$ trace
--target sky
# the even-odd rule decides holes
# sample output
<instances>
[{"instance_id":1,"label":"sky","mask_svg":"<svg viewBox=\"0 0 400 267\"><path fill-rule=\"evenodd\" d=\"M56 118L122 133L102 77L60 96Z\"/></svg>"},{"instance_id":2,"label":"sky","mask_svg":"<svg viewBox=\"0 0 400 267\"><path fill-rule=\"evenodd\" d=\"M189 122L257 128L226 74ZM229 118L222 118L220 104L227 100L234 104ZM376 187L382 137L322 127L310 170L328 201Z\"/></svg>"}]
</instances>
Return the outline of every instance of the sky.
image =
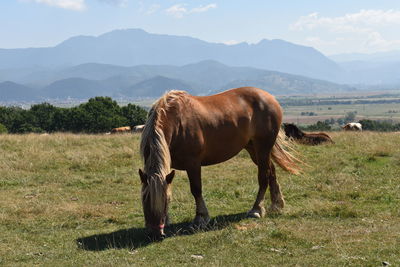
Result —
<instances>
[{"instance_id":1,"label":"sky","mask_svg":"<svg viewBox=\"0 0 400 267\"><path fill-rule=\"evenodd\" d=\"M394 50L400 50L400 0L337 0L333 1L313 0L283 0L279 1L261 0L171 0L12 0L0 0L0 48L17 48L54 46L73 36L80 35L97 36L109 31L117 29L140 28L151 33L189 36L210 42L233 44L241 42L256 43L263 39L282 39L293 43L314 47L326 55L346 53L371 53Z\"/></svg>"}]
</instances>

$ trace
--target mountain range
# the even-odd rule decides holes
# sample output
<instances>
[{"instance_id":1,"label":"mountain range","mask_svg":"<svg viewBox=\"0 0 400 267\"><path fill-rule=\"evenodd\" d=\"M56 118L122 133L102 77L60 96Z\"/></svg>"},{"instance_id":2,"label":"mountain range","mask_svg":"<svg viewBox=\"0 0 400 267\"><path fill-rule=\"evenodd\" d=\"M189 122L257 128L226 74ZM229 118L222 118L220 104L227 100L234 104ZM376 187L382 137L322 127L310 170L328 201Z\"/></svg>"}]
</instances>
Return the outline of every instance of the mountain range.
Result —
<instances>
[{"instance_id":1,"label":"mountain range","mask_svg":"<svg viewBox=\"0 0 400 267\"><path fill-rule=\"evenodd\" d=\"M345 92L357 88L396 88L400 86L400 52L380 53L372 55L356 54L344 54L327 57L312 47L298 45L281 40L263 40L256 44L241 43L234 45L207 42L190 37L147 33L141 29L114 30L99 36L79 36L73 37L53 47L10 49L0 49L0 101L7 101L27 99L40 99L86 98L98 95L106 95L116 97L156 97L169 89L184 89L194 94L203 95L239 86L253 86L260 87L274 94L308 94Z\"/></svg>"},{"instance_id":2,"label":"mountain range","mask_svg":"<svg viewBox=\"0 0 400 267\"><path fill-rule=\"evenodd\" d=\"M207 42L190 37L147 33L140 29L129 29L125 30L115 30L96 37L90 36L75 36L54 47L17 49L0 49L0 69L7 69L39 67L53 67L73 66L86 63L93 63L110 64L123 66L148 65L171 65L180 66L206 60L215 60L230 66L246 66L306 76L312 78L330 80L342 74L340 67L334 62L312 47L307 47L294 44L281 40L263 40L256 44L241 43L234 45Z\"/></svg>"},{"instance_id":3,"label":"mountain range","mask_svg":"<svg viewBox=\"0 0 400 267\"><path fill-rule=\"evenodd\" d=\"M291 74L246 67L231 67L215 61L208 60L197 63L180 66L170 66L166 65L158 66L143 65L132 67L126 67L93 63L54 70L40 70L36 73L26 73L17 79L20 83L29 84L31 88L14 82L6 82L0 83L0 100L9 99L2 94L20 86L19 92L31 91L30 97L35 94L34 99L64 99L68 98L83 99L99 95L134 98L157 97L163 94L166 90L175 89L184 90L197 95L205 95L240 86L254 86L262 88L274 94L283 95L283 94L326 93L343 92L355 89L351 87Z\"/></svg>"},{"instance_id":4,"label":"mountain range","mask_svg":"<svg viewBox=\"0 0 400 267\"><path fill-rule=\"evenodd\" d=\"M368 54L356 53L332 55L329 58L337 62L337 64L346 72L341 81L343 82L375 87L380 86L389 87L396 86L400 87L400 50L394 50L396 51L383 52Z\"/></svg>"}]
</instances>

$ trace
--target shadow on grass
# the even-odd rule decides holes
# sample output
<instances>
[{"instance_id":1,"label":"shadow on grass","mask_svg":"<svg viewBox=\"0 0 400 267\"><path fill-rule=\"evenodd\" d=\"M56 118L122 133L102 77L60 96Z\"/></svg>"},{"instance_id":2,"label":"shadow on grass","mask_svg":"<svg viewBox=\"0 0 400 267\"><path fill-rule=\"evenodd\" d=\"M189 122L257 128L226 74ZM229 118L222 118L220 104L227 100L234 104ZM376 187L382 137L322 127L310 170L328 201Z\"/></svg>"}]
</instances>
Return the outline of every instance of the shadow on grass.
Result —
<instances>
[{"instance_id":1,"label":"shadow on grass","mask_svg":"<svg viewBox=\"0 0 400 267\"><path fill-rule=\"evenodd\" d=\"M132 249L146 246L157 241L155 241L148 237L146 228L130 228L104 234L93 235L91 236L79 238L76 241L79 248L91 251L100 251L110 249L120 249L125 248ZM164 230L166 231L167 238L182 235L192 235L201 232L219 230L224 228L235 222L238 222L246 218L246 213L237 213L239 214L223 215L212 218L209 224L205 229L198 230L193 228L189 222L187 222L172 224Z\"/></svg>"}]
</instances>

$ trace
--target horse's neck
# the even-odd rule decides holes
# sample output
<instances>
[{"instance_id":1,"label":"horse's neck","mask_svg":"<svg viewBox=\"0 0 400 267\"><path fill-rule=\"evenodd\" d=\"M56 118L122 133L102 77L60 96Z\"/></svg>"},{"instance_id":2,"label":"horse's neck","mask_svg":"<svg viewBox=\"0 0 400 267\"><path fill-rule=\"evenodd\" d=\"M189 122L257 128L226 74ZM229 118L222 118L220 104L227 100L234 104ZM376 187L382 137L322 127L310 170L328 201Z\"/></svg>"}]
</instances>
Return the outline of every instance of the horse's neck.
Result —
<instances>
[{"instance_id":1,"label":"horse's neck","mask_svg":"<svg viewBox=\"0 0 400 267\"><path fill-rule=\"evenodd\" d=\"M147 164L149 164L148 169L151 173L160 175L165 176L169 172L170 168L171 158L170 160L169 144L164 131L162 127L157 130L162 134L158 136L155 132L153 138L156 138L156 140L151 140L151 144L149 147L149 155Z\"/></svg>"}]
</instances>

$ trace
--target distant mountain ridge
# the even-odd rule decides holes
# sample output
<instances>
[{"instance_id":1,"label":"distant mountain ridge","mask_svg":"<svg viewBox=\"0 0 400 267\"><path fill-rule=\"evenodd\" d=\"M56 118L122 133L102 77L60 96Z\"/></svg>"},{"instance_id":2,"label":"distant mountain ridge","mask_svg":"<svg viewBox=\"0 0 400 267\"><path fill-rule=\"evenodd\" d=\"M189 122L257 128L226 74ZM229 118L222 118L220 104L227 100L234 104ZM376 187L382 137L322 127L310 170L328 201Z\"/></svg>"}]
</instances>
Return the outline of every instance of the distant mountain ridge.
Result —
<instances>
[{"instance_id":1,"label":"distant mountain ridge","mask_svg":"<svg viewBox=\"0 0 400 267\"><path fill-rule=\"evenodd\" d=\"M26 86L9 81L5 81L0 83L0 101L2 102L17 101L34 101L39 99L39 94L33 89Z\"/></svg>"},{"instance_id":2,"label":"distant mountain ridge","mask_svg":"<svg viewBox=\"0 0 400 267\"><path fill-rule=\"evenodd\" d=\"M179 67L163 65L159 66L142 65L133 67L127 67L90 63L52 71L44 70L25 72L15 82L34 85L36 89L29 89L35 95L34 99L65 99L69 98L84 99L101 95L106 96L128 98L150 97L154 98L162 95L165 91L173 89L185 90L192 94L199 95L205 95L236 87L247 86L259 87L276 95L330 93L343 92L354 90L352 87L290 74L245 67L231 67L215 61L208 60ZM2 92L10 92L0 87L0 102L7 98ZM42 80L47 80L47 84L38 85ZM28 91L28 86L22 86Z\"/></svg>"},{"instance_id":3,"label":"distant mountain ridge","mask_svg":"<svg viewBox=\"0 0 400 267\"><path fill-rule=\"evenodd\" d=\"M342 74L341 68L334 62L313 48L294 44L281 40L263 40L256 44L241 43L234 45L228 45L217 43L211 43L190 37L147 33L140 29L130 29L126 30L115 30L96 37L88 36L75 36L54 47L42 48L10 49L0 49L0 69L40 67L49 67L72 66L91 62L96 63L126 66L143 65L171 65L180 66L205 60L215 60L231 66L247 66L305 76L319 79L334 80Z\"/></svg>"},{"instance_id":4,"label":"distant mountain ridge","mask_svg":"<svg viewBox=\"0 0 400 267\"><path fill-rule=\"evenodd\" d=\"M346 75L342 79L343 82L356 84L371 85L382 85L387 87L394 86L400 89L400 50L393 50L395 51L382 52L370 54L354 53L334 55L330 56L331 60L336 60L339 66L346 71Z\"/></svg>"},{"instance_id":5,"label":"distant mountain ridge","mask_svg":"<svg viewBox=\"0 0 400 267\"><path fill-rule=\"evenodd\" d=\"M338 54L329 56L329 58L335 61L336 62L348 62L353 61L384 62L391 62L400 61L400 50L392 50L394 51L380 52L368 54L360 53L350 53Z\"/></svg>"}]
</instances>

